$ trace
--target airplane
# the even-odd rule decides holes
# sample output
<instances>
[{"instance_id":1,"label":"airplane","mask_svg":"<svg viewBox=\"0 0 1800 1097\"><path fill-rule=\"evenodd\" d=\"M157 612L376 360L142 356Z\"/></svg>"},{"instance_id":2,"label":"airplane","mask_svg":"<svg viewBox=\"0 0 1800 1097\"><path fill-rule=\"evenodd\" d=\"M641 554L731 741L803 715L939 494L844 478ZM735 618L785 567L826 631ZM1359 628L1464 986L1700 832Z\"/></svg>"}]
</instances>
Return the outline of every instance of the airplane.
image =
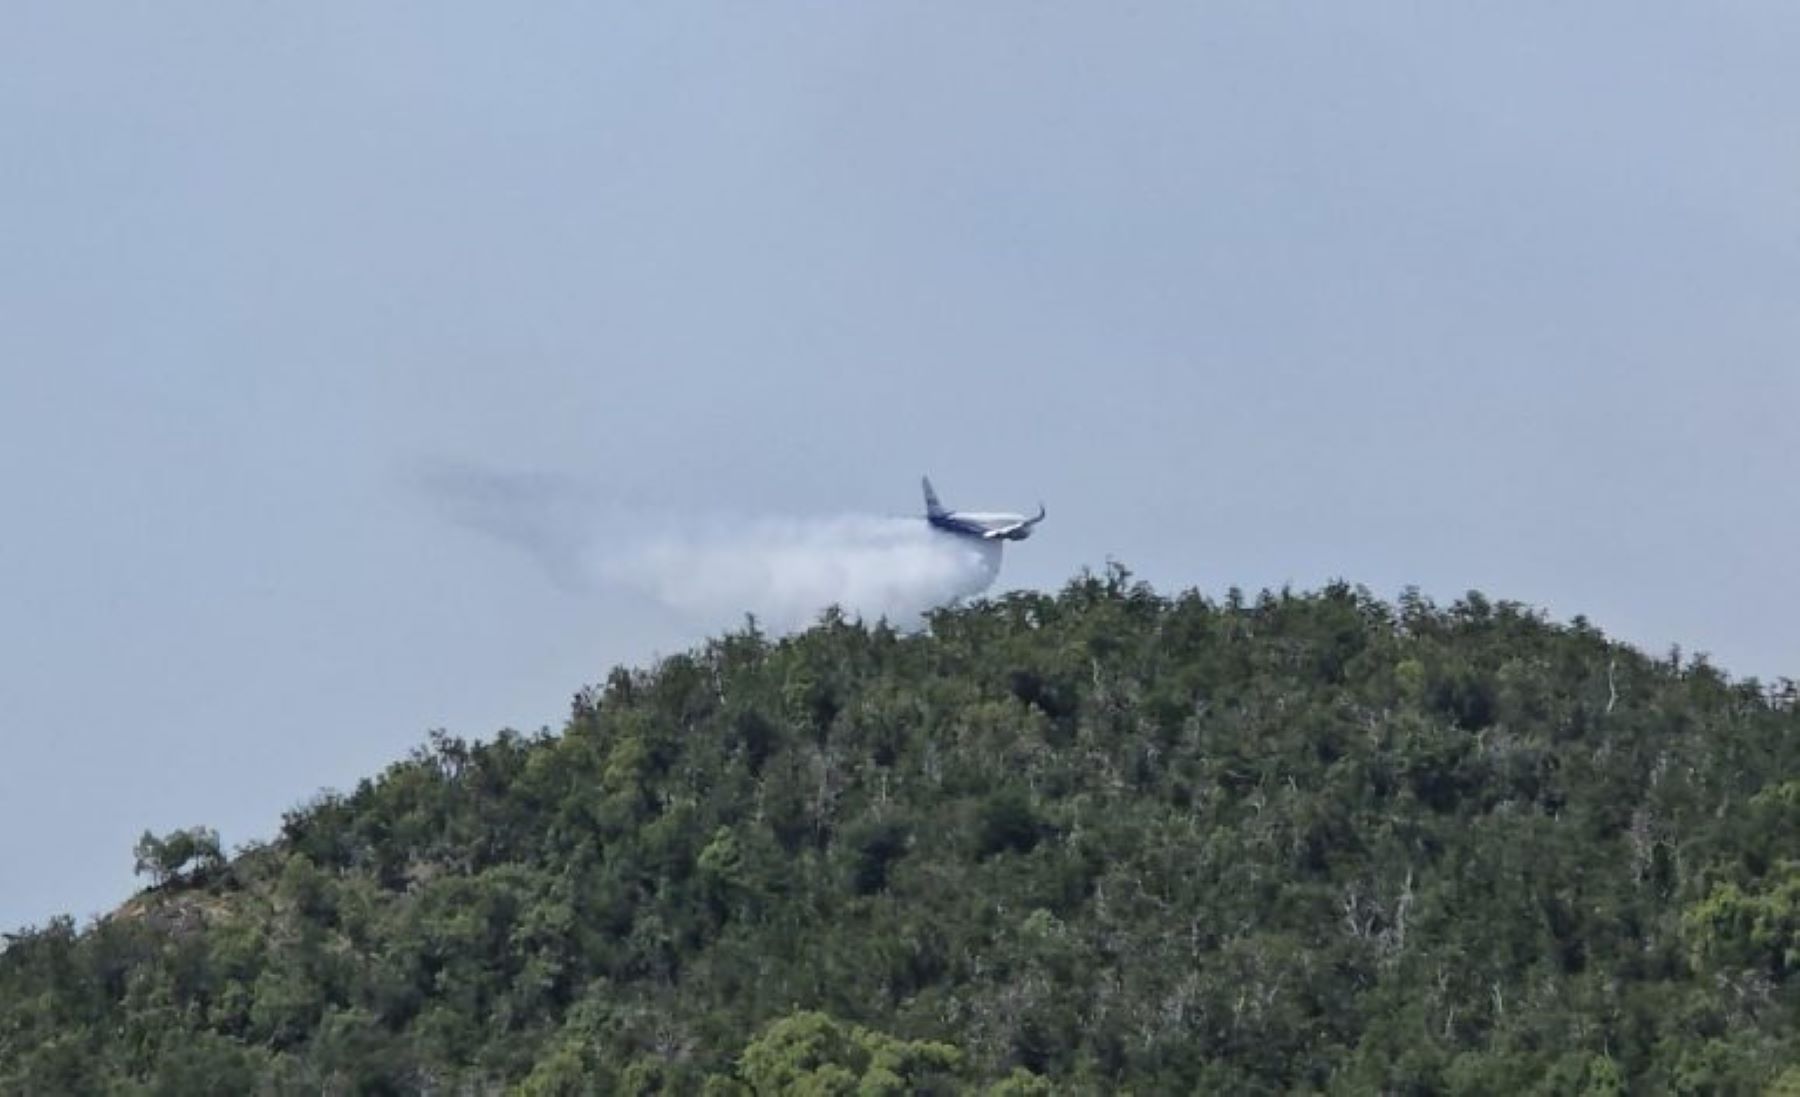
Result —
<instances>
[{"instance_id":1,"label":"airplane","mask_svg":"<svg viewBox=\"0 0 1800 1097\"><path fill-rule=\"evenodd\" d=\"M1044 519L1046 512L1041 502L1037 516L1028 518L1022 515L1006 513L982 513L951 511L942 506L928 477L922 479L927 519L933 527L951 533L979 538L986 541L1005 540L1021 541L1031 536L1034 526Z\"/></svg>"}]
</instances>

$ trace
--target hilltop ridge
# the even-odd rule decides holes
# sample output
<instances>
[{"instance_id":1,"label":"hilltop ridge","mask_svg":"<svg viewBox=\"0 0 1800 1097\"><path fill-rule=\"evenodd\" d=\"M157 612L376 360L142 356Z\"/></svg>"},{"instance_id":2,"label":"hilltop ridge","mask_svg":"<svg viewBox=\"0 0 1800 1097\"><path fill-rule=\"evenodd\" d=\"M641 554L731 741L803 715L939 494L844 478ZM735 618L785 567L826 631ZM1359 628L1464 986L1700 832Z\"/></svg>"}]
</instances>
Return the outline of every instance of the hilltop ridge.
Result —
<instances>
[{"instance_id":1,"label":"hilltop ridge","mask_svg":"<svg viewBox=\"0 0 1800 1097\"><path fill-rule=\"evenodd\" d=\"M1800 1083L1800 715L1793 684L1735 681L1703 660L1648 656L1594 629L1473 593L1445 608L1409 592L1391 604L1341 582L1309 593L1159 594L1115 567L1048 594L1022 593L937 612L916 635L827 613L814 628L779 640L747 627L578 693L561 732L470 742L440 734L380 775L289 812L277 837L228 859L141 850L160 883L85 929L64 919L10 936L0 959L0 1091L48 1092L845 1092L1743 1092Z\"/></svg>"}]
</instances>

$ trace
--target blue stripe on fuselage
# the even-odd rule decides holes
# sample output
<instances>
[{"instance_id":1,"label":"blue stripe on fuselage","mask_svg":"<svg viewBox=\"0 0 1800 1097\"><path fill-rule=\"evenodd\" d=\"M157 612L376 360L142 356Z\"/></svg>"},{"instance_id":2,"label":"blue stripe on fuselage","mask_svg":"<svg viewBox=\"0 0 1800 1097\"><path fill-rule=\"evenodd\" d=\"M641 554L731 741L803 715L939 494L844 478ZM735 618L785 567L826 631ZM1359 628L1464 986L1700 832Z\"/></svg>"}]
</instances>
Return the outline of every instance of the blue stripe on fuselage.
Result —
<instances>
[{"instance_id":1,"label":"blue stripe on fuselage","mask_svg":"<svg viewBox=\"0 0 1800 1097\"><path fill-rule=\"evenodd\" d=\"M987 527L963 521L947 515L928 515L928 521L933 527L947 532L979 537L984 537L988 531Z\"/></svg>"}]
</instances>

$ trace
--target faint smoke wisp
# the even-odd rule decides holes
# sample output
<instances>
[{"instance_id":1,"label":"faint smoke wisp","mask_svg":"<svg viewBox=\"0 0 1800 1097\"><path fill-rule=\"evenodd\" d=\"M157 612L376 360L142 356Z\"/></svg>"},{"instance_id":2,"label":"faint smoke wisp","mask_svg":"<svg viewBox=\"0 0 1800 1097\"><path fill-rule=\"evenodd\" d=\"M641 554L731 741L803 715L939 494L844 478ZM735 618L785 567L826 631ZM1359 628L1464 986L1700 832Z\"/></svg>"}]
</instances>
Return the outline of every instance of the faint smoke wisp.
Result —
<instances>
[{"instance_id":1,"label":"faint smoke wisp","mask_svg":"<svg viewBox=\"0 0 1800 1097\"><path fill-rule=\"evenodd\" d=\"M442 518L525 552L557 586L570 591L583 588L591 582L589 559L596 502L578 483L568 478L545 473L502 471L454 462L434 462L416 469L413 482Z\"/></svg>"},{"instance_id":2,"label":"faint smoke wisp","mask_svg":"<svg viewBox=\"0 0 1800 1097\"><path fill-rule=\"evenodd\" d=\"M607 502L572 479L533 473L500 472L462 464L442 463L424 469L414 480L436 511L452 522L525 552L559 588L575 593L597 587L632 590L708 627L729 627L751 613L767 628L783 632L807 626L830 605L869 621L885 619L900 627L917 627L927 610L984 592L996 578L1002 559L1001 544L941 533L921 519L860 515L696 521L668 515L650 515Z\"/></svg>"}]
</instances>

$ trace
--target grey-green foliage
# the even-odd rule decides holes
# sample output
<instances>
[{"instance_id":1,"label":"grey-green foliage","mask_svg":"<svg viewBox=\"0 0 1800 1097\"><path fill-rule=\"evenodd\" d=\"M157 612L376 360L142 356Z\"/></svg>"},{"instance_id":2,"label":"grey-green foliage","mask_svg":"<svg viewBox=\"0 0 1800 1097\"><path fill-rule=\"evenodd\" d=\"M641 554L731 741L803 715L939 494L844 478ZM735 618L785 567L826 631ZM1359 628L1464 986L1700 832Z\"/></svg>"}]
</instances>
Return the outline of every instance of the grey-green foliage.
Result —
<instances>
[{"instance_id":1,"label":"grey-green foliage","mask_svg":"<svg viewBox=\"0 0 1800 1097\"><path fill-rule=\"evenodd\" d=\"M218 869L223 865L224 859L217 830L199 826L175 830L159 838L147 829L134 847L134 874L151 876L154 886L160 886L185 874L200 876Z\"/></svg>"}]
</instances>

